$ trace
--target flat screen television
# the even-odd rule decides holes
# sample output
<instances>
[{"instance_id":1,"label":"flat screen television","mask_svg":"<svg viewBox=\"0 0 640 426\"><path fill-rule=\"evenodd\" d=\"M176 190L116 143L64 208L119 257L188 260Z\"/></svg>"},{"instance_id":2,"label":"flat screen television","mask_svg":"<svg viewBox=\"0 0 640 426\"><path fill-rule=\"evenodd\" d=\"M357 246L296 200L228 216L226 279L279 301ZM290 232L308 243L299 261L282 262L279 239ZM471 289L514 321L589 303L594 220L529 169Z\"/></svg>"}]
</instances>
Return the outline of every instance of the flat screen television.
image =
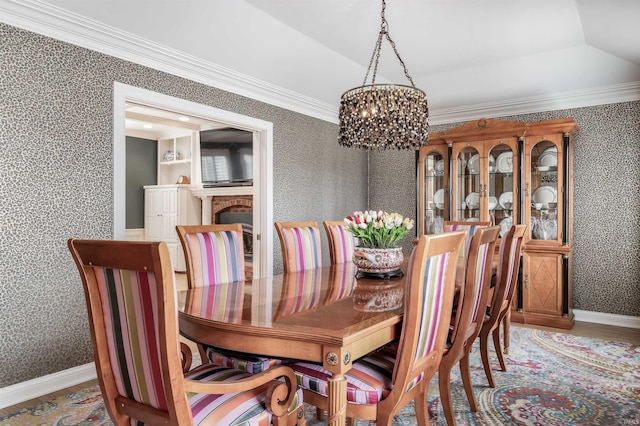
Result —
<instances>
[{"instance_id":1,"label":"flat screen television","mask_svg":"<svg viewBox=\"0 0 640 426\"><path fill-rule=\"evenodd\" d=\"M204 131L200 132L200 147L202 182L204 187L221 186L237 186L252 185L253 181L253 136L252 132L237 129L225 128Z\"/></svg>"}]
</instances>

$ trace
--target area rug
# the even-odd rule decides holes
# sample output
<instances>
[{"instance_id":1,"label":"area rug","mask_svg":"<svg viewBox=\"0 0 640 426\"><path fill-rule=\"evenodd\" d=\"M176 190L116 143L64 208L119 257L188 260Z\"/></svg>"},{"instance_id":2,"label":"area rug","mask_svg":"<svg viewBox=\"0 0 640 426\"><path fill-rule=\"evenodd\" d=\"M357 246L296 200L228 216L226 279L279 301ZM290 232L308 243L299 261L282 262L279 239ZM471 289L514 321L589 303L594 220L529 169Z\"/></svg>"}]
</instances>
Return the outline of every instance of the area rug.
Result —
<instances>
[{"instance_id":1,"label":"area rug","mask_svg":"<svg viewBox=\"0 0 640 426\"><path fill-rule=\"evenodd\" d=\"M458 370L454 368L451 379L457 425L520 425L543 426L588 425L640 425L640 347L629 344L574 336L566 334L514 326L511 330L511 350L506 359L508 372L498 371L497 359L492 356L496 385L493 389L488 387L478 352L478 344L474 345L471 362L472 377L478 408L476 413L470 412ZM84 389L1 418L0 425L110 425L97 385ZM446 425L438 395L437 376L431 383L428 403L431 425ZM416 425L413 405L409 404L394 419L393 425ZM315 418L315 408L308 406L306 411L307 425L314 426L324 424ZM357 425L366 425L370 422L358 420Z\"/></svg>"}]
</instances>

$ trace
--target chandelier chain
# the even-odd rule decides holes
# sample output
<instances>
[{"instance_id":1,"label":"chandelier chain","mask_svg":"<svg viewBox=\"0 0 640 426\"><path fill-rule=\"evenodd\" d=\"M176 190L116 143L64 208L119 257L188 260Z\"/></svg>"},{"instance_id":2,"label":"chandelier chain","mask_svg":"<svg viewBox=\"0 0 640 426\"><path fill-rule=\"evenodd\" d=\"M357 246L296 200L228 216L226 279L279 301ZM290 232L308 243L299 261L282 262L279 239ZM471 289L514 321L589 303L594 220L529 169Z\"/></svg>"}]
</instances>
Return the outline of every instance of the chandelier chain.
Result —
<instances>
[{"instance_id":1,"label":"chandelier chain","mask_svg":"<svg viewBox=\"0 0 640 426\"><path fill-rule=\"evenodd\" d=\"M368 76L371 70L372 65L374 66L371 85L375 84L375 80L380 56L383 36L387 39L390 44L404 71L405 75L413 87L416 87L410 75L404 62L400 56L395 43L391 38L389 32L389 25L385 15L386 4L385 0L382 0L381 19L381 23L380 32L365 75L363 86L367 84Z\"/></svg>"}]
</instances>

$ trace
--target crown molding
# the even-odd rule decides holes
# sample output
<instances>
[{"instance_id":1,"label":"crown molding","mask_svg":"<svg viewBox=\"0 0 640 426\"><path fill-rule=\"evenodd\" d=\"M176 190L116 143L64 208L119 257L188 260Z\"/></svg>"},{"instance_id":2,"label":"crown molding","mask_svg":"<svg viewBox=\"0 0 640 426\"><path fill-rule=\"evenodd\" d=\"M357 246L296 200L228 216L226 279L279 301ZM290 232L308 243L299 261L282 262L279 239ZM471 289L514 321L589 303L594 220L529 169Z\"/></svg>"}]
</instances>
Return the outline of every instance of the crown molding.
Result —
<instances>
[{"instance_id":1,"label":"crown molding","mask_svg":"<svg viewBox=\"0 0 640 426\"><path fill-rule=\"evenodd\" d=\"M550 95L531 97L491 103L483 103L461 108L440 109L431 114L429 120L432 125L451 123L466 122L488 117L494 118L567 109L634 101L640 100L640 82L633 82L583 90L558 93Z\"/></svg>"},{"instance_id":2,"label":"crown molding","mask_svg":"<svg viewBox=\"0 0 640 426\"><path fill-rule=\"evenodd\" d=\"M327 121L338 123L338 105L331 105L235 71L164 46L93 20L37 0L0 0L0 21L39 34L135 63L260 101Z\"/></svg>"},{"instance_id":3,"label":"crown molding","mask_svg":"<svg viewBox=\"0 0 640 426\"><path fill-rule=\"evenodd\" d=\"M338 123L338 105L332 105L237 72L147 40L38 0L0 0L0 21L30 31L85 48L165 72L266 103L333 123ZM597 88L533 97L444 109L431 109L429 122L433 125L469 121L486 117L499 117L640 100L640 81Z\"/></svg>"}]
</instances>

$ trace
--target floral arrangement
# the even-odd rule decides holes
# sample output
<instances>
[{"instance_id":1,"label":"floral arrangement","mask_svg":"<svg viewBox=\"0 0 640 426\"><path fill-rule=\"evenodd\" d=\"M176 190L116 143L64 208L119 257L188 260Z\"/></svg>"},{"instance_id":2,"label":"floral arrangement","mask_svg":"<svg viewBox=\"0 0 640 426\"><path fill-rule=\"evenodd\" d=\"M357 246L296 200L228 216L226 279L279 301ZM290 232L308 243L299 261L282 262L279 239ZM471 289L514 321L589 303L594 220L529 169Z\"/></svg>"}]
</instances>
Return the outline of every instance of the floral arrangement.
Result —
<instances>
[{"instance_id":1,"label":"floral arrangement","mask_svg":"<svg viewBox=\"0 0 640 426\"><path fill-rule=\"evenodd\" d=\"M414 223L412 219L406 218L397 213L389 213L379 210L377 211L371 210L369 211L357 211L351 216L347 216L344 220L347 226L346 230L352 233L359 241L359 246L366 248L393 248L397 246L397 242L406 236L413 227Z\"/></svg>"}]
</instances>

